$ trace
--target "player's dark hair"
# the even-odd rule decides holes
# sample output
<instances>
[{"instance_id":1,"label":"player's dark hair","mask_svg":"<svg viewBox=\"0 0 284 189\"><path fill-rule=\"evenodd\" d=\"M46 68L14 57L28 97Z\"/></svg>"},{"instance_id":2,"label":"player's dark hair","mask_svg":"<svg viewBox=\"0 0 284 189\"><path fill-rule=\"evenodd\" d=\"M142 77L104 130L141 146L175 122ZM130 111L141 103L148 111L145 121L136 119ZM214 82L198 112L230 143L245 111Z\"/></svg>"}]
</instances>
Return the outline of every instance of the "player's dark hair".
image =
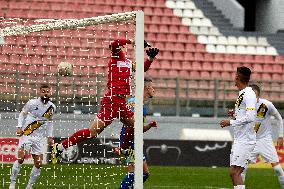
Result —
<instances>
[{"instance_id":1,"label":"player's dark hair","mask_svg":"<svg viewBox=\"0 0 284 189\"><path fill-rule=\"evenodd\" d=\"M248 83L250 81L251 71L248 67L242 66L237 68L237 73L240 78L240 81L243 83Z\"/></svg>"},{"instance_id":2,"label":"player's dark hair","mask_svg":"<svg viewBox=\"0 0 284 189\"><path fill-rule=\"evenodd\" d=\"M45 88L49 88L50 90L51 86L49 84L45 83L40 85L40 89Z\"/></svg>"},{"instance_id":3,"label":"player's dark hair","mask_svg":"<svg viewBox=\"0 0 284 189\"><path fill-rule=\"evenodd\" d=\"M149 77L144 77L144 83L153 82L153 80Z\"/></svg>"},{"instance_id":4,"label":"player's dark hair","mask_svg":"<svg viewBox=\"0 0 284 189\"><path fill-rule=\"evenodd\" d=\"M258 95L260 95L260 89L259 85L255 84L252 84L248 86L250 87L254 90L258 92Z\"/></svg>"}]
</instances>

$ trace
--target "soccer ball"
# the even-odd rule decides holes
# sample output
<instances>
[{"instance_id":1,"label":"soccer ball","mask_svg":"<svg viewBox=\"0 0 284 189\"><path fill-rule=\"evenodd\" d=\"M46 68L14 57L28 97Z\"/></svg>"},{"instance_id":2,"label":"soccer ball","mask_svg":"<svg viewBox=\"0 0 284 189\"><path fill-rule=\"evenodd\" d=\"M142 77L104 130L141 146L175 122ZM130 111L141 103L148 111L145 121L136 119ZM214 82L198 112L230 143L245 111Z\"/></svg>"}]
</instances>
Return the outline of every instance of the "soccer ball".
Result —
<instances>
[{"instance_id":1,"label":"soccer ball","mask_svg":"<svg viewBox=\"0 0 284 189\"><path fill-rule=\"evenodd\" d=\"M60 63L60 65L59 63L57 67L58 73L60 76L71 76L72 74L72 68L73 68L72 64L68 63L70 62L64 61Z\"/></svg>"}]
</instances>

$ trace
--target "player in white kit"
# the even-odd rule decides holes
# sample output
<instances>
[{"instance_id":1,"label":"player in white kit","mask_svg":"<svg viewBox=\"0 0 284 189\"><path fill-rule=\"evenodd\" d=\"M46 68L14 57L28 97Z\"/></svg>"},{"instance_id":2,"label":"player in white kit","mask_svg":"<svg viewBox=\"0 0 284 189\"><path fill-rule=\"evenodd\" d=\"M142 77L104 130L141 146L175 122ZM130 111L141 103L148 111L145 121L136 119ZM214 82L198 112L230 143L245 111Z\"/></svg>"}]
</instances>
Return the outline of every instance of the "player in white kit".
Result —
<instances>
[{"instance_id":1,"label":"player in white kit","mask_svg":"<svg viewBox=\"0 0 284 189\"><path fill-rule=\"evenodd\" d=\"M272 115L276 118L279 129L278 136L277 145L280 150L283 146L283 121L281 116L273 104L269 101L260 97L260 87L255 84L250 85L255 92L257 97L257 113L255 126L256 136L256 142L257 140L256 146L253 151L250 158L250 163L256 163L257 158L260 154L264 161L271 164L273 169L278 177L279 182L282 188L284 189L284 173L279 163L279 159L275 148L273 143L272 134L272 128L270 119ZM243 180L245 180L246 168L242 174Z\"/></svg>"},{"instance_id":2,"label":"player in white kit","mask_svg":"<svg viewBox=\"0 0 284 189\"><path fill-rule=\"evenodd\" d=\"M231 151L230 158L230 176L235 189L245 189L245 185L242 179L241 174L248 164L249 158L251 153L255 147L256 143L256 135L254 130L256 111L256 103L257 101L255 92L248 85L250 78L251 72L249 68L245 67L238 67L235 79L235 84L239 90L239 95L236 101L235 106L235 112L234 119L228 120L222 120L219 125L222 127L233 126L234 140Z\"/></svg>"},{"instance_id":3,"label":"player in white kit","mask_svg":"<svg viewBox=\"0 0 284 189\"><path fill-rule=\"evenodd\" d=\"M17 177L25 157L28 154L32 154L34 161L34 165L32 169L30 174L30 178L28 183L26 189L31 189L33 184L35 183L40 174L42 163L43 155L41 139L43 139L47 133L48 139L48 144L52 146L54 142L53 139L53 127L52 120L55 110L55 106L50 100L51 93L51 89L49 85L44 84L40 86L39 93L40 97L36 99L32 99L27 102L23 108L20 114L18 119L18 123L16 133L19 138L19 142L18 155L17 159L14 163L11 172L10 180L11 180L10 184L9 189L14 189L15 187Z\"/></svg>"}]
</instances>

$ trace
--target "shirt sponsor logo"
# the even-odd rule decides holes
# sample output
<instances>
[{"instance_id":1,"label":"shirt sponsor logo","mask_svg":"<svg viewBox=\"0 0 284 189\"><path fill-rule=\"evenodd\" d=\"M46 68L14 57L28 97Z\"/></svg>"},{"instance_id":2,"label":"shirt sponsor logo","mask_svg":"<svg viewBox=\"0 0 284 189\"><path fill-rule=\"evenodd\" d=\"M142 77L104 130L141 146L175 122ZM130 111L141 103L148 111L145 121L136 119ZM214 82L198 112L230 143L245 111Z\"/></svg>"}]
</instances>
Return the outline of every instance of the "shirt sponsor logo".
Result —
<instances>
[{"instance_id":1,"label":"shirt sponsor logo","mask_svg":"<svg viewBox=\"0 0 284 189\"><path fill-rule=\"evenodd\" d=\"M117 67L124 67L131 68L132 65L131 62L117 61Z\"/></svg>"}]
</instances>

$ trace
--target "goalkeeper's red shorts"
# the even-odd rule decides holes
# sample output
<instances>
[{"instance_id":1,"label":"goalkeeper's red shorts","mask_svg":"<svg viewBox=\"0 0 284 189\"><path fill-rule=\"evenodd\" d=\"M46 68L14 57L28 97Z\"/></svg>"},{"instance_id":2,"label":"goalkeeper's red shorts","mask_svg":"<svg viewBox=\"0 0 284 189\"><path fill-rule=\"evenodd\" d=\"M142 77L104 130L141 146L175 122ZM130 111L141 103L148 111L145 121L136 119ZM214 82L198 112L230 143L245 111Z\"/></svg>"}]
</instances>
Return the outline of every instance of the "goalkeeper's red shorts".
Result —
<instances>
[{"instance_id":1,"label":"goalkeeper's red shorts","mask_svg":"<svg viewBox=\"0 0 284 189\"><path fill-rule=\"evenodd\" d=\"M124 118L122 119L132 118L134 114L129 107L126 102L126 97L124 96L118 95L114 95L110 96L106 94L103 98L101 102L101 105L99 113L98 112L97 118L105 123L105 127L106 126L110 125L115 118L119 118L117 119Z\"/></svg>"}]
</instances>

